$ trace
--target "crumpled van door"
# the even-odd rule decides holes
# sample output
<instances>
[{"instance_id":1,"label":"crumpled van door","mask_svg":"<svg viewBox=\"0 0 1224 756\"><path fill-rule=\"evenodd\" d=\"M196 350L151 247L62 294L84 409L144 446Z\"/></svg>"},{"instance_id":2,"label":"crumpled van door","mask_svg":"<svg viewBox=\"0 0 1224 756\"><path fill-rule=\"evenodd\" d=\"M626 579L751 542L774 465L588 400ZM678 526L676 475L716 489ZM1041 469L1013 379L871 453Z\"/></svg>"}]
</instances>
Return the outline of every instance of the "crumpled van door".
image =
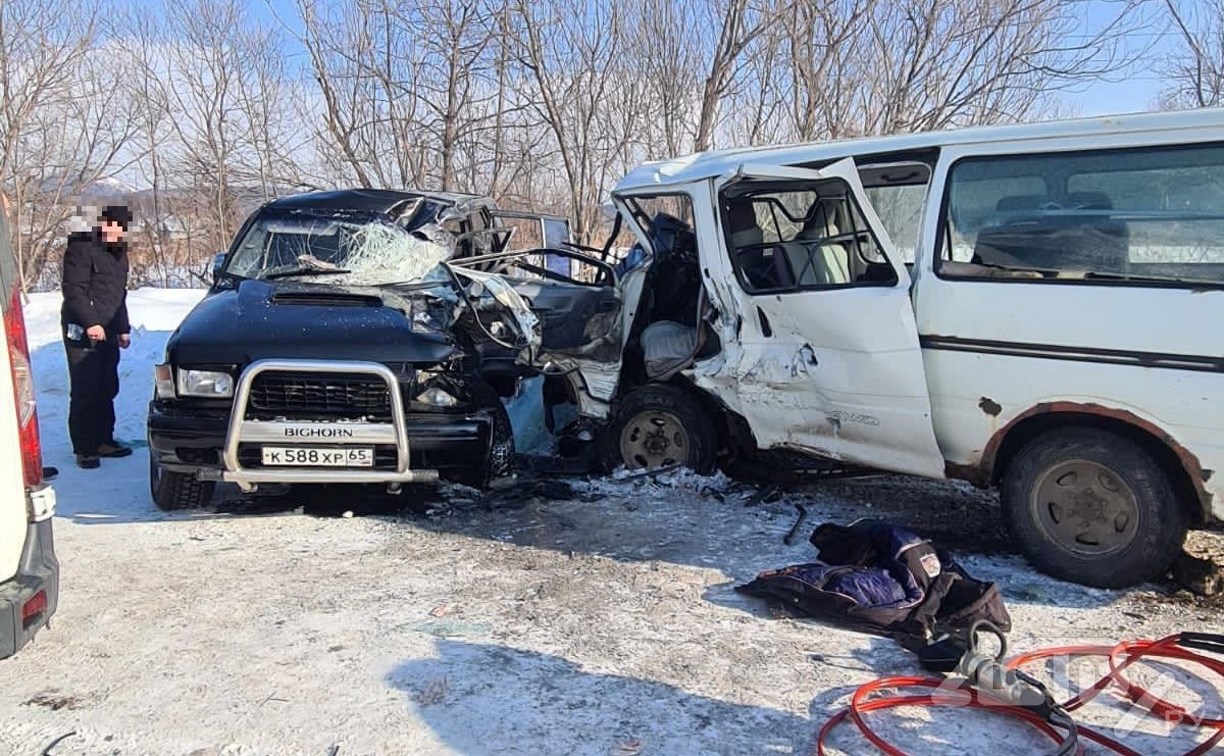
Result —
<instances>
[{"instance_id":1,"label":"crumpled van door","mask_svg":"<svg viewBox=\"0 0 1224 756\"><path fill-rule=\"evenodd\" d=\"M934 436L924 368L909 291L911 279L862 188L854 161L844 160L818 171L781 166L744 166L715 182L721 242L731 264L740 325L739 337L731 348L724 344L725 364L716 372L697 376L698 384L714 391L747 419L760 447L800 449L851 464L931 477L944 477L944 462Z\"/></svg>"}]
</instances>

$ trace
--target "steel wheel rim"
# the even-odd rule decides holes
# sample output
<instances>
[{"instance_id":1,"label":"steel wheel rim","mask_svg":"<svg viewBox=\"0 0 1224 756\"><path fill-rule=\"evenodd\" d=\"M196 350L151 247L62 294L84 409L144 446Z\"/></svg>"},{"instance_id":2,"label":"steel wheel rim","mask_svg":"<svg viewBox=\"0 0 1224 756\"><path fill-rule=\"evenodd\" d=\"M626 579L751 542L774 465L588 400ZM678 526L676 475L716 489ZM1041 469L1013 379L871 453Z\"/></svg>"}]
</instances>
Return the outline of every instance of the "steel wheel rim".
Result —
<instances>
[{"instance_id":1,"label":"steel wheel rim","mask_svg":"<svg viewBox=\"0 0 1224 756\"><path fill-rule=\"evenodd\" d=\"M1113 469L1094 461L1083 459L1070 459L1054 465L1039 478L1031 496L1031 508L1038 526L1047 538L1063 549L1080 556L1099 557L1124 549L1136 538L1139 522L1139 506L1133 490Z\"/></svg>"},{"instance_id":2,"label":"steel wheel rim","mask_svg":"<svg viewBox=\"0 0 1224 756\"><path fill-rule=\"evenodd\" d=\"M685 464L688 460L691 443L689 435L679 418L671 412L661 411L645 411L637 414L622 429L619 446L622 459L628 469L652 469Z\"/></svg>"}]
</instances>

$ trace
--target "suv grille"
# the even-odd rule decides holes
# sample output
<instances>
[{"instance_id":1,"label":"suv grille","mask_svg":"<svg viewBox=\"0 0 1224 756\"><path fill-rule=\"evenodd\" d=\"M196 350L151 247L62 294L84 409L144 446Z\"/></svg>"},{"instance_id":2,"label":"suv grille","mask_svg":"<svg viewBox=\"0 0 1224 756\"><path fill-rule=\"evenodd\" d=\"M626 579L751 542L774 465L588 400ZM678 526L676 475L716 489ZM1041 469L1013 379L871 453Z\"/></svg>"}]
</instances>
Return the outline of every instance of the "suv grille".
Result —
<instances>
[{"instance_id":1,"label":"suv grille","mask_svg":"<svg viewBox=\"0 0 1224 756\"><path fill-rule=\"evenodd\" d=\"M274 372L269 371L257 375L252 384L247 407L248 417L268 419L275 416L318 419L367 419L378 422L391 422L391 401L387 385L381 378L366 374L341 374Z\"/></svg>"}]
</instances>

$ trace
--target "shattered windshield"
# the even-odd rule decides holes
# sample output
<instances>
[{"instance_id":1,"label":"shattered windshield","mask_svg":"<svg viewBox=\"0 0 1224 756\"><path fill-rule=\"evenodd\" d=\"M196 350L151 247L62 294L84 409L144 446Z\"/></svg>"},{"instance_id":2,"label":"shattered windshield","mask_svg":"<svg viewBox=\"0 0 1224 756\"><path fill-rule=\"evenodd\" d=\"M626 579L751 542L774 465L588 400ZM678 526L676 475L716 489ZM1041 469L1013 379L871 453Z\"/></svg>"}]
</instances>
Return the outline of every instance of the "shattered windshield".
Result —
<instances>
[{"instance_id":1,"label":"shattered windshield","mask_svg":"<svg viewBox=\"0 0 1224 756\"><path fill-rule=\"evenodd\" d=\"M280 279L343 285L372 286L409 283L426 279L444 261L452 257L453 241L448 233L435 226L427 226L411 232L378 215L325 216L306 213L261 216L251 224L228 262L226 273L237 277L269 280Z\"/></svg>"}]
</instances>

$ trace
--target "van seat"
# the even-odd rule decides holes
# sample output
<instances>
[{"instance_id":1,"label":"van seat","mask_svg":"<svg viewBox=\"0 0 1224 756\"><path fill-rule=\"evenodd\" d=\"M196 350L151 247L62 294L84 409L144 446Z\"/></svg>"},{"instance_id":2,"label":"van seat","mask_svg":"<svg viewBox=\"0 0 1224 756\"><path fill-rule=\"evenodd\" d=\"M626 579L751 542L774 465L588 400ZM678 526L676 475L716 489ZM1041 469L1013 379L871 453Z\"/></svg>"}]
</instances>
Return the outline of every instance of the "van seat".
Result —
<instances>
[{"instance_id":1,"label":"van seat","mask_svg":"<svg viewBox=\"0 0 1224 756\"><path fill-rule=\"evenodd\" d=\"M654 380L666 380L676 373L692 364L697 348L698 335L697 328L670 321L659 321L652 324L643 330L640 340L644 355L647 376Z\"/></svg>"},{"instance_id":2,"label":"van seat","mask_svg":"<svg viewBox=\"0 0 1224 756\"><path fill-rule=\"evenodd\" d=\"M795 243L783 244L784 248L798 279L797 283L802 286L835 285L844 285L853 281L849 264L849 252L843 243L828 241L816 246L815 241L830 239L840 233L827 204L822 202L812 217L795 237Z\"/></svg>"},{"instance_id":3,"label":"van seat","mask_svg":"<svg viewBox=\"0 0 1224 756\"><path fill-rule=\"evenodd\" d=\"M988 265L1054 270L1124 272L1129 259L1129 231L1126 224L1109 217L1112 201L1103 192L1074 192L1060 200L1036 195L1019 195L1000 198L995 207L1002 215L995 224L981 229L976 238L972 262ZM1042 212L1041 207L1047 203L1053 208L1079 211L1068 215Z\"/></svg>"}]
</instances>

